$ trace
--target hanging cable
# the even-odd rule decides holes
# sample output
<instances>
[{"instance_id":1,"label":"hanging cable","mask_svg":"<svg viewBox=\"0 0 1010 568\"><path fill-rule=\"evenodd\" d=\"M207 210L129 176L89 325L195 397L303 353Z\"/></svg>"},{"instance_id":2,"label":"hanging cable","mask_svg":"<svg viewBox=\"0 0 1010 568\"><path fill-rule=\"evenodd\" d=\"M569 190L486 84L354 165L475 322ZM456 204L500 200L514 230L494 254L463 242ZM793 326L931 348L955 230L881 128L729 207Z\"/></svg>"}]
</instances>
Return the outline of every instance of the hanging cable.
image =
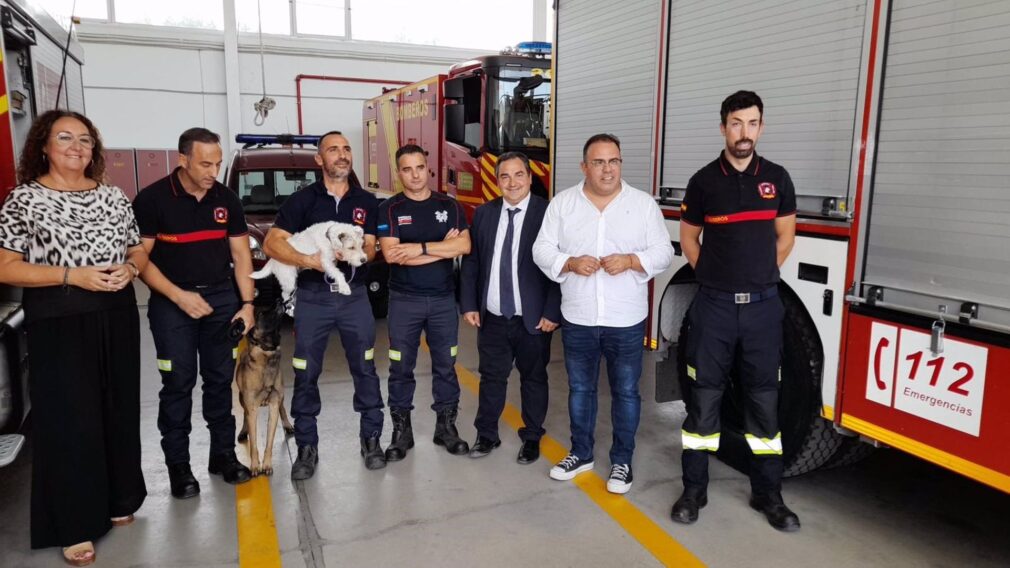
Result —
<instances>
[{"instance_id":1,"label":"hanging cable","mask_svg":"<svg viewBox=\"0 0 1010 568\"><path fill-rule=\"evenodd\" d=\"M61 74L56 95L54 109L60 109L60 98L66 78L66 69L69 50L74 24L79 22L75 16L76 8L76 0L72 4L70 17L68 25L68 30L66 43L63 47ZM69 96L68 94L67 108L69 111Z\"/></svg>"},{"instance_id":2,"label":"hanging cable","mask_svg":"<svg viewBox=\"0 0 1010 568\"><path fill-rule=\"evenodd\" d=\"M261 69L262 89L263 95L262 99L254 104L254 109L256 112L254 119L255 126L262 126L267 118L269 111L274 109L276 105L276 101L266 96L265 66L264 45L262 33L261 0L257 0L257 11L260 49Z\"/></svg>"}]
</instances>

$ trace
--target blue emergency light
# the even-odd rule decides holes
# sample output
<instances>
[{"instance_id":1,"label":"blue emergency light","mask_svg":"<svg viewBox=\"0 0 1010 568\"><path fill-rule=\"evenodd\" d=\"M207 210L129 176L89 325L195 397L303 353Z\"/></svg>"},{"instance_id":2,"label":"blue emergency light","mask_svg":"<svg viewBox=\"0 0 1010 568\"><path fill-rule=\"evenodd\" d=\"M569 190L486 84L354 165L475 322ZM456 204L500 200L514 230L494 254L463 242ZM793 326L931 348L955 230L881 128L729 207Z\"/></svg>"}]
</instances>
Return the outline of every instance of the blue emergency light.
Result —
<instances>
[{"instance_id":1,"label":"blue emergency light","mask_svg":"<svg viewBox=\"0 0 1010 568\"><path fill-rule=\"evenodd\" d=\"M550 55L552 51L552 42L536 41L519 42L515 48L516 52L527 54Z\"/></svg>"},{"instance_id":2,"label":"blue emergency light","mask_svg":"<svg viewBox=\"0 0 1010 568\"><path fill-rule=\"evenodd\" d=\"M272 135L248 134L238 134L235 138L236 142L244 144L246 148L253 145L310 145L315 146L318 141L318 136L312 135L294 135L290 134Z\"/></svg>"}]
</instances>

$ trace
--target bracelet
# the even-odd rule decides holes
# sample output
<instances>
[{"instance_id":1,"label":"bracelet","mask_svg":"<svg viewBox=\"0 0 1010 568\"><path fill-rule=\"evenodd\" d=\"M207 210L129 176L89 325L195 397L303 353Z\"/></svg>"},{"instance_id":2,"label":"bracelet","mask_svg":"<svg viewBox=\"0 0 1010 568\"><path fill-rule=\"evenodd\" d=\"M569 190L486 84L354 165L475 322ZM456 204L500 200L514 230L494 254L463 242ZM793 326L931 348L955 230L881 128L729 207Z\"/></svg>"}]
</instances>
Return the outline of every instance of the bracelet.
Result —
<instances>
[{"instance_id":1,"label":"bracelet","mask_svg":"<svg viewBox=\"0 0 1010 568\"><path fill-rule=\"evenodd\" d=\"M428 255L428 251L427 249L426 242L422 242L421 245L422 255Z\"/></svg>"},{"instance_id":2,"label":"bracelet","mask_svg":"<svg viewBox=\"0 0 1010 568\"><path fill-rule=\"evenodd\" d=\"M69 288L69 277L70 267L65 267L62 283L62 287L66 290Z\"/></svg>"},{"instance_id":3,"label":"bracelet","mask_svg":"<svg viewBox=\"0 0 1010 568\"><path fill-rule=\"evenodd\" d=\"M133 261L129 260L124 263L124 264L130 267L134 279L138 277L140 272L138 267L137 267Z\"/></svg>"},{"instance_id":4,"label":"bracelet","mask_svg":"<svg viewBox=\"0 0 1010 568\"><path fill-rule=\"evenodd\" d=\"M254 304L254 300L243 300L242 299L241 304L246 305L252 305Z\"/></svg>"}]
</instances>

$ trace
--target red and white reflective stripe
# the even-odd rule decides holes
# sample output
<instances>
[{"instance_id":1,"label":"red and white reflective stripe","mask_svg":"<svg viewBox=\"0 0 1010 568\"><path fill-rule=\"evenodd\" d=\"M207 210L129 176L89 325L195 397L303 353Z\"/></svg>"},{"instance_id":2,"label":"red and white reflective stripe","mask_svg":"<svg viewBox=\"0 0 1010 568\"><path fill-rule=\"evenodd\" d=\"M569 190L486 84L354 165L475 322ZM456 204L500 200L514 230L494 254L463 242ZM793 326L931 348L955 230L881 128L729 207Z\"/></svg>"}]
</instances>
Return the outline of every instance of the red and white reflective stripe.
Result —
<instances>
[{"instance_id":1,"label":"red and white reflective stripe","mask_svg":"<svg viewBox=\"0 0 1010 568\"><path fill-rule=\"evenodd\" d=\"M179 234L171 234L159 233L156 238L160 241L164 242L179 243L189 243L224 239L228 236L226 230L206 230Z\"/></svg>"},{"instance_id":2,"label":"red and white reflective stripe","mask_svg":"<svg viewBox=\"0 0 1010 568\"><path fill-rule=\"evenodd\" d=\"M707 215L704 219L705 223L714 224L725 224L739 222L766 220L771 220L777 217L777 210L760 210L758 211L749 211L724 215Z\"/></svg>"}]
</instances>

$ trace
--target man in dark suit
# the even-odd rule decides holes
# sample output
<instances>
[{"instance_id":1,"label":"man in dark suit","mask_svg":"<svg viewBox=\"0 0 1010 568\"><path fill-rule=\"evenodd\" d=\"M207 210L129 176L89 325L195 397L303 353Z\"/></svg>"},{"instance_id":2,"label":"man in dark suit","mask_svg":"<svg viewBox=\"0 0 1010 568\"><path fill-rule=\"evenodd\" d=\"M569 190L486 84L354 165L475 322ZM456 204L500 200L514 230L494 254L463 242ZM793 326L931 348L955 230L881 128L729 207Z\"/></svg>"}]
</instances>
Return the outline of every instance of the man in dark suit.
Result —
<instances>
[{"instance_id":1,"label":"man in dark suit","mask_svg":"<svg viewBox=\"0 0 1010 568\"><path fill-rule=\"evenodd\" d=\"M528 157L518 152L508 152L500 157L495 169L498 184L504 196L477 208L471 228L472 250L463 260L461 279L461 304L464 320L479 329L478 342L480 382L479 405L475 421L478 437L470 452L472 458L486 456L501 443L498 434L498 422L505 404L508 377L514 363L520 374L523 427L518 431L523 443L517 458L518 463L528 464L538 460L548 400L547 366L549 362L551 336L561 320L559 286L546 277L533 261L532 247L540 228L548 202L530 193L532 180Z\"/></svg>"}]
</instances>

